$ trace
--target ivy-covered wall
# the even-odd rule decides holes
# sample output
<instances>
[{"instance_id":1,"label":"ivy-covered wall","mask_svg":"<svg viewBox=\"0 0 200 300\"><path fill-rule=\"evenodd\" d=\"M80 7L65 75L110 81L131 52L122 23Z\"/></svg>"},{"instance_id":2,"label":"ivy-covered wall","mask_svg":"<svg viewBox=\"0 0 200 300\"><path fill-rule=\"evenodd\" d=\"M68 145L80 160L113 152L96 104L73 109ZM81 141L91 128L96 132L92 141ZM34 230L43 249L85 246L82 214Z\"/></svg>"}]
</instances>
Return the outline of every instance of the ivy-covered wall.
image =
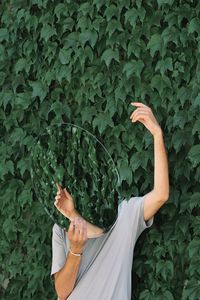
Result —
<instances>
[{"instance_id":1,"label":"ivy-covered wall","mask_svg":"<svg viewBox=\"0 0 200 300\"><path fill-rule=\"evenodd\" d=\"M133 299L146 300L198 300L200 293L200 210L199 206L200 200L200 117L200 1L174 0L126 1L92 0L88 1L18 0L2 0L0 6L0 201L0 300L23 299L56 299L54 288L50 280L52 222L33 193L30 174L30 153L34 146L35 138L47 125L52 125L61 121L75 123L87 129L101 139L115 161L123 180L122 187L127 197L131 196L143 195L152 189L154 176L153 147L153 137L140 122L131 123L129 117L133 110L130 101L141 101L151 107L163 130L169 163L170 181L170 198L156 215L153 227L141 234L136 246L133 267Z\"/></svg>"}]
</instances>

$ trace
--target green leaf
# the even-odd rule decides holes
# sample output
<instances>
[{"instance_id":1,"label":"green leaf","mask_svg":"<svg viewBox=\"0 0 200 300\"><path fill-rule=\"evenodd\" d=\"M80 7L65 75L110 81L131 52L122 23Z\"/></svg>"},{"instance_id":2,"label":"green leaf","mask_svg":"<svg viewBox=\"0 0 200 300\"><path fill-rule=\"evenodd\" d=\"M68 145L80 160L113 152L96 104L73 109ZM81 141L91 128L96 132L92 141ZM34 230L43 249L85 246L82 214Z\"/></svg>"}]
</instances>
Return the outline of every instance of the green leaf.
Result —
<instances>
[{"instance_id":1,"label":"green leaf","mask_svg":"<svg viewBox=\"0 0 200 300\"><path fill-rule=\"evenodd\" d=\"M189 256L190 260L193 256L199 256L200 254L200 250L199 239L193 239L189 244L188 246Z\"/></svg>"},{"instance_id":2,"label":"green leaf","mask_svg":"<svg viewBox=\"0 0 200 300\"><path fill-rule=\"evenodd\" d=\"M66 80L65 81L67 80L69 82L71 81L72 71L72 67L68 65L66 66L67 65L62 65L61 67L56 69L56 74L55 76L59 83L62 84L62 80Z\"/></svg>"},{"instance_id":3,"label":"green leaf","mask_svg":"<svg viewBox=\"0 0 200 300\"><path fill-rule=\"evenodd\" d=\"M106 33L107 31L109 35L109 39L111 37L116 30L123 32L123 29L121 24L118 20L112 19L108 24L106 28Z\"/></svg>"},{"instance_id":4,"label":"green leaf","mask_svg":"<svg viewBox=\"0 0 200 300\"><path fill-rule=\"evenodd\" d=\"M57 34L56 31L56 29L47 24L44 24L41 31L41 38L42 38L47 42L52 36Z\"/></svg>"},{"instance_id":5,"label":"green leaf","mask_svg":"<svg viewBox=\"0 0 200 300\"><path fill-rule=\"evenodd\" d=\"M61 115L63 112L63 105L60 101L56 101L54 102L53 102L51 106L50 111L52 110L56 113L54 114Z\"/></svg>"},{"instance_id":6,"label":"green leaf","mask_svg":"<svg viewBox=\"0 0 200 300\"><path fill-rule=\"evenodd\" d=\"M94 8L95 7L91 6L89 2L87 2L80 4L80 5L78 9L79 13L80 12L85 16L89 14L89 15L93 12Z\"/></svg>"},{"instance_id":7,"label":"green leaf","mask_svg":"<svg viewBox=\"0 0 200 300\"><path fill-rule=\"evenodd\" d=\"M189 280L187 280L183 290L183 296L182 298L184 299L195 300L199 298L200 288L198 277L196 278L190 277Z\"/></svg>"},{"instance_id":8,"label":"green leaf","mask_svg":"<svg viewBox=\"0 0 200 300\"><path fill-rule=\"evenodd\" d=\"M10 103L10 104L13 109L14 103L14 101L12 101L14 96L13 95L13 94L10 90L9 92L7 91L5 92L1 92L0 95L0 104L3 104L4 108L4 110L5 110L8 103Z\"/></svg>"},{"instance_id":9,"label":"green leaf","mask_svg":"<svg viewBox=\"0 0 200 300\"><path fill-rule=\"evenodd\" d=\"M63 48L61 50L60 48L59 55L59 59L61 63L62 64L64 65L69 63L71 60L71 55L73 51L71 48L67 49Z\"/></svg>"},{"instance_id":10,"label":"green leaf","mask_svg":"<svg viewBox=\"0 0 200 300\"><path fill-rule=\"evenodd\" d=\"M136 21L138 17L138 14L136 9L134 8L127 10L125 14L125 22L124 22L126 26L127 22L131 23L129 24L132 25L133 29L134 29L136 25Z\"/></svg>"},{"instance_id":11,"label":"green leaf","mask_svg":"<svg viewBox=\"0 0 200 300\"><path fill-rule=\"evenodd\" d=\"M15 104L19 110L20 108L23 109L27 109L30 104L32 103L31 92L26 92L22 93L18 93L16 97Z\"/></svg>"},{"instance_id":12,"label":"green leaf","mask_svg":"<svg viewBox=\"0 0 200 300\"><path fill-rule=\"evenodd\" d=\"M32 98L34 98L38 96L42 102L46 96L48 91L48 87L43 83L40 81L29 81L29 83L33 90L32 93Z\"/></svg>"},{"instance_id":13,"label":"green leaf","mask_svg":"<svg viewBox=\"0 0 200 300\"><path fill-rule=\"evenodd\" d=\"M188 32L190 33L197 32L199 35L200 31L200 22L199 18L195 17L197 18L193 18L190 22L188 26Z\"/></svg>"},{"instance_id":14,"label":"green leaf","mask_svg":"<svg viewBox=\"0 0 200 300\"><path fill-rule=\"evenodd\" d=\"M163 5L165 4L170 5L172 5L174 2L174 0L157 0L157 1L159 8Z\"/></svg>"},{"instance_id":15,"label":"green leaf","mask_svg":"<svg viewBox=\"0 0 200 300\"><path fill-rule=\"evenodd\" d=\"M57 23L58 22L60 22L60 17L61 15L68 16L68 9L67 5L63 3L60 3L55 7L54 12L55 14L58 19Z\"/></svg>"},{"instance_id":16,"label":"green leaf","mask_svg":"<svg viewBox=\"0 0 200 300\"><path fill-rule=\"evenodd\" d=\"M5 41L3 40L8 41L9 39L9 33L7 28L0 28L0 42Z\"/></svg>"},{"instance_id":17,"label":"green leaf","mask_svg":"<svg viewBox=\"0 0 200 300\"><path fill-rule=\"evenodd\" d=\"M72 48L76 47L79 41L79 33L77 32L71 32L71 34L70 32L64 40L64 46L66 49L72 47Z\"/></svg>"},{"instance_id":18,"label":"green leaf","mask_svg":"<svg viewBox=\"0 0 200 300\"><path fill-rule=\"evenodd\" d=\"M103 53L101 57L101 61L105 61L105 62L108 68L110 64L112 59L117 60L115 61L119 62L119 54L118 49L113 50L111 49L106 49Z\"/></svg>"},{"instance_id":19,"label":"green leaf","mask_svg":"<svg viewBox=\"0 0 200 300\"><path fill-rule=\"evenodd\" d=\"M82 111L81 117L82 119L82 123L85 123L87 121L89 123L91 123L93 116L96 116L97 115L97 111L95 107L85 107Z\"/></svg>"},{"instance_id":20,"label":"green leaf","mask_svg":"<svg viewBox=\"0 0 200 300\"><path fill-rule=\"evenodd\" d=\"M10 236L10 235L14 233L15 231L15 225L16 225L14 220L10 218L7 218L3 223L3 224L2 228L4 232L8 239Z\"/></svg>"},{"instance_id":21,"label":"green leaf","mask_svg":"<svg viewBox=\"0 0 200 300\"><path fill-rule=\"evenodd\" d=\"M8 172L6 173L11 172L12 175L14 175L14 165L12 161L11 160L7 161L6 162L4 167L4 171L5 170Z\"/></svg>"},{"instance_id":22,"label":"green leaf","mask_svg":"<svg viewBox=\"0 0 200 300\"><path fill-rule=\"evenodd\" d=\"M6 73L2 72L0 72L0 86L3 85L4 81L6 77Z\"/></svg>"},{"instance_id":23,"label":"green leaf","mask_svg":"<svg viewBox=\"0 0 200 300\"><path fill-rule=\"evenodd\" d=\"M173 71L173 69L172 58L170 57L168 57L159 61L158 62L155 68L155 71L160 70L161 75L163 76L166 71L168 70Z\"/></svg>"},{"instance_id":24,"label":"green leaf","mask_svg":"<svg viewBox=\"0 0 200 300\"><path fill-rule=\"evenodd\" d=\"M104 15L106 18L107 22L108 22L112 19L113 15L115 17L118 15L119 11L118 7L116 7L116 5L112 4L106 8L104 14Z\"/></svg>"},{"instance_id":25,"label":"green leaf","mask_svg":"<svg viewBox=\"0 0 200 300\"><path fill-rule=\"evenodd\" d=\"M168 279L166 278L172 278L174 273L174 267L172 262L168 260L169 261L165 261L161 260L156 264L156 272L157 274L161 274L162 277L166 280Z\"/></svg>"},{"instance_id":26,"label":"green leaf","mask_svg":"<svg viewBox=\"0 0 200 300\"><path fill-rule=\"evenodd\" d=\"M30 169L31 166L30 161L29 159L24 159L24 158L20 160L19 160L17 164L17 167L20 171L21 176L23 176L26 169L29 173ZM34 146L33 143L32 146Z\"/></svg>"},{"instance_id":27,"label":"green leaf","mask_svg":"<svg viewBox=\"0 0 200 300\"><path fill-rule=\"evenodd\" d=\"M189 206L191 210L196 207L200 207L200 193L197 192L193 193L193 194L189 200Z\"/></svg>"},{"instance_id":28,"label":"green leaf","mask_svg":"<svg viewBox=\"0 0 200 300\"><path fill-rule=\"evenodd\" d=\"M140 300L152 300L152 295L150 291L146 289L144 289L140 294Z\"/></svg>"},{"instance_id":29,"label":"green leaf","mask_svg":"<svg viewBox=\"0 0 200 300\"><path fill-rule=\"evenodd\" d=\"M188 153L188 155L187 155L193 166L194 167L196 167L200 162L200 154L199 156L200 150L200 145L193 145L190 149Z\"/></svg>"},{"instance_id":30,"label":"green leaf","mask_svg":"<svg viewBox=\"0 0 200 300\"><path fill-rule=\"evenodd\" d=\"M136 74L136 76L140 78L140 75L144 66L144 64L141 60L135 61L137 60L133 60L129 62L124 65L122 72L125 72L128 80L131 76L131 75Z\"/></svg>"},{"instance_id":31,"label":"green leaf","mask_svg":"<svg viewBox=\"0 0 200 300\"><path fill-rule=\"evenodd\" d=\"M132 171L127 161L128 160L123 159L125 160L120 160L120 162L118 164L118 168L120 175L121 181L125 180L126 182L127 180L128 184L131 184L132 182Z\"/></svg>"},{"instance_id":32,"label":"green leaf","mask_svg":"<svg viewBox=\"0 0 200 300\"><path fill-rule=\"evenodd\" d=\"M16 143L22 142L26 135L25 131L22 128L16 127L10 135L9 138L10 142L14 145Z\"/></svg>"},{"instance_id":33,"label":"green leaf","mask_svg":"<svg viewBox=\"0 0 200 300\"><path fill-rule=\"evenodd\" d=\"M150 49L150 53L152 57L153 57L156 52L157 51L162 52L162 39L161 35L157 34L153 34L150 39L147 45L147 49Z\"/></svg>"},{"instance_id":34,"label":"green leaf","mask_svg":"<svg viewBox=\"0 0 200 300\"><path fill-rule=\"evenodd\" d=\"M174 300L174 298L171 292L167 290L165 292L164 290L163 296L163 300Z\"/></svg>"},{"instance_id":35,"label":"green leaf","mask_svg":"<svg viewBox=\"0 0 200 300\"><path fill-rule=\"evenodd\" d=\"M23 208L25 204L27 204L31 202L32 194L30 190L31 189L25 189L18 195L17 200L18 198L18 202L22 208Z\"/></svg>"},{"instance_id":36,"label":"green leaf","mask_svg":"<svg viewBox=\"0 0 200 300\"><path fill-rule=\"evenodd\" d=\"M102 133L108 126L113 127L114 125L113 121L110 117L110 115L106 112L102 113L99 113L93 120L93 126L94 128L98 127L100 133Z\"/></svg>"},{"instance_id":37,"label":"green leaf","mask_svg":"<svg viewBox=\"0 0 200 300\"><path fill-rule=\"evenodd\" d=\"M198 94L194 100L193 104L195 108L200 107L200 93L198 93Z\"/></svg>"},{"instance_id":38,"label":"green leaf","mask_svg":"<svg viewBox=\"0 0 200 300\"><path fill-rule=\"evenodd\" d=\"M20 73L18 72L24 69L26 65L26 59L22 58L20 58L17 62L15 66L15 70L16 74Z\"/></svg>"},{"instance_id":39,"label":"green leaf","mask_svg":"<svg viewBox=\"0 0 200 300\"><path fill-rule=\"evenodd\" d=\"M89 41L90 44L93 49L94 47L94 46L96 43L98 36L96 31L94 30L90 31L92 30L85 30L85 31L80 33L79 38L80 41L83 47L84 47L86 42Z\"/></svg>"},{"instance_id":40,"label":"green leaf","mask_svg":"<svg viewBox=\"0 0 200 300\"><path fill-rule=\"evenodd\" d=\"M193 135L197 132L199 135L200 138L200 119L199 119L195 121L192 129L192 133Z\"/></svg>"}]
</instances>

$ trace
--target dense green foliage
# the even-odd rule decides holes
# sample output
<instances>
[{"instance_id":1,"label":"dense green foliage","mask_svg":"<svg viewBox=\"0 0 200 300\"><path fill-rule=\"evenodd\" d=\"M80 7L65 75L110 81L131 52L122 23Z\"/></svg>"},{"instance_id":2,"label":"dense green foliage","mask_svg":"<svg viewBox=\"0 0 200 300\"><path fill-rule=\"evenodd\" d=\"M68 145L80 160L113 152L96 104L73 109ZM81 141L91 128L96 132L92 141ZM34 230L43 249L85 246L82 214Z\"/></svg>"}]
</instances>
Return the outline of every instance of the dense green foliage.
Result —
<instances>
[{"instance_id":1,"label":"dense green foliage","mask_svg":"<svg viewBox=\"0 0 200 300\"><path fill-rule=\"evenodd\" d=\"M170 198L156 215L153 227L141 235L136 246L133 274L133 294L136 299L143 300L180 300L198 300L200 293L200 242L199 190L200 174L200 118L200 61L200 5L199 1L164 0L146 1L120 1L98 0L91 1L15 0L2 0L0 6L0 155L1 160L0 175L0 201L1 205L0 222L0 299L56 299L54 288L50 280L52 222L33 193L30 173L31 167L31 152L35 144L35 139L46 126L56 124L61 121L75 123L87 129L101 139L115 161L122 179L122 188L126 197L133 195L143 195L153 188L153 137L140 122L131 123L129 117L133 109L130 105L131 100L141 101L151 107L163 130L168 155L170 178Z\"/></svg>"}]
</instances>

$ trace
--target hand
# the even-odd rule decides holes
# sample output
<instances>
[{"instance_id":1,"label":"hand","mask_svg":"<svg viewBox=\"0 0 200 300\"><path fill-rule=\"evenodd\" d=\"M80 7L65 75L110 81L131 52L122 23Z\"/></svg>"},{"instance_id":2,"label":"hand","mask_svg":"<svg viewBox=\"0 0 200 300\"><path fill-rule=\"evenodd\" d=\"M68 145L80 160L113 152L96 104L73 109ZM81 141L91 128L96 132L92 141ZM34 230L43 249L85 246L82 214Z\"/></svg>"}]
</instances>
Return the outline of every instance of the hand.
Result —
<instances>
[{"instance_id":1,"label":"hand","mask_svg":"<svg viewBox=\"0 0 200 300\"><path fill-rule=\"evenodd\" d=\"M75 217L71 222L67 233L69 241L70 241L70 248L72 252L77 253L82 253L83 251L84 246L88 238L87 237L87 228L86 221L78 217Z\"/></svg>"},{"instance_id":2,"label":"hand","mask_svg":"<svg viewBox=\"0 0 200 300\"><path fill-rule=\"evenodd\" d=\"M151 108L150 108L146 105L140 102L131 102L131 105L136 106L138 106L138 108L131 114L130 119L133 119L130 121L134 122L139 121L144 124L144 125L152 134L154 136L158 133L162 132L161 128L153 114Z\"/></svg>"},{"instance_id":3,"label":"hand","mask_svg":"<svg viewBox=\"0 0 200 300\"><path fill-rule=\"evenodd\" d=\"M65 187L64 191L58 183L56 183L56 185L58 189L57 196L54 198L56 199L54 203L54 204L59 211L66 217L70 219L70 217L74 214L75 210L73 197L71 195L66 189Z\"/></svg>"}]
</instances>

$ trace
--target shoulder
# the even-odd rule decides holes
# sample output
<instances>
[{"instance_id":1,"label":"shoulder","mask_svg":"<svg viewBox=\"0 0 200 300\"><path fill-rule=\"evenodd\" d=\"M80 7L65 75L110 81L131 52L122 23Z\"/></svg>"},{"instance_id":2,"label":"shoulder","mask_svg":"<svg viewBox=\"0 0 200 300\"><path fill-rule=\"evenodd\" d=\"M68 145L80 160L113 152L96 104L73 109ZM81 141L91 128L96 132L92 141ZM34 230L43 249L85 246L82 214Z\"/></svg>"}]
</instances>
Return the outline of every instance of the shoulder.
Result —
<instances>
[{"instance_id":1,"label":"shoulder","mask_svg":"<svg viewBox=\"0 0 200 300\"><path fill-rule=\"evenodd\" d=\"M132 215L133 213L137 214L141 211L144 204L144 196L133 196L133 197L122 199L124 200L120 202L118 206L118 216L126 214L124 215L130 214Z\"/></svg>"},{"instance_id":2,"label":"shoulder","mask_svg":"<svg viewBox=\"0 0 200 300\"><path fill-rule=\"evenodd\" d=\"M118 212L119 214L121 210L122 211L125 207L127 207L135 205L139 205L143 200L144 196L134 196L127 199L128 198L126 198L121 201L118 206Z\"/></svg>"}]
</instances>

